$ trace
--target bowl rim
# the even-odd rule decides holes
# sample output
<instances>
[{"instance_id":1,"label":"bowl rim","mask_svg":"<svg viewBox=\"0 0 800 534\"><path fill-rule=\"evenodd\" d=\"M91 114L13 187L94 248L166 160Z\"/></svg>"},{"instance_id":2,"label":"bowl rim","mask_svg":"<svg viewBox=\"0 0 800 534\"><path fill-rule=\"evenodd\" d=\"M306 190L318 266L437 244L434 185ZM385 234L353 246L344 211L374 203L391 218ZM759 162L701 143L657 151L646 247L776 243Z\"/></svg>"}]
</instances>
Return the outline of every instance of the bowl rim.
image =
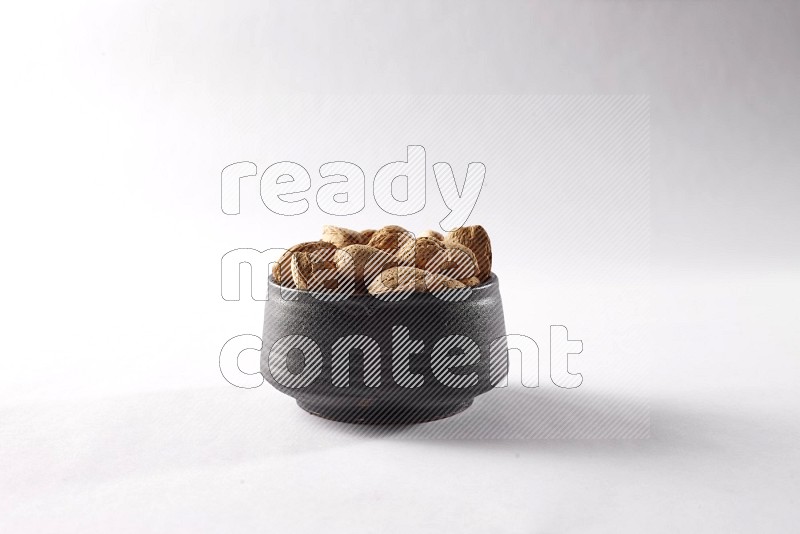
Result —
<instances>
[{"instance_id":1,"label":"bowl rim","mask_svg":"<svg viewBox=\"0 0 800 534\"><path fill-rule=\"evenodd\" d=\"M400 304L414 300L433 298L437 298L431 292L414 292L408 297L404 299L396 301L385 301L369 293L353 293L346 299L339 301L326 301L315 298L310 291L279 285L270 274L268 280L269 287L267 296L272 295L274 291L280 292L284 291L301 296L309 297L322 302L341 302L341 303L367 300L373 302L384 302L388 304ZM499 279L495 273L491 271L489 279L476 286L470 287L471 295L475 292L482 293L490 290L499 285ZM296 301L300 299L282 299L288 301ZM472 296L464 301L472 300Z\"/></svg>"}]
</instances>

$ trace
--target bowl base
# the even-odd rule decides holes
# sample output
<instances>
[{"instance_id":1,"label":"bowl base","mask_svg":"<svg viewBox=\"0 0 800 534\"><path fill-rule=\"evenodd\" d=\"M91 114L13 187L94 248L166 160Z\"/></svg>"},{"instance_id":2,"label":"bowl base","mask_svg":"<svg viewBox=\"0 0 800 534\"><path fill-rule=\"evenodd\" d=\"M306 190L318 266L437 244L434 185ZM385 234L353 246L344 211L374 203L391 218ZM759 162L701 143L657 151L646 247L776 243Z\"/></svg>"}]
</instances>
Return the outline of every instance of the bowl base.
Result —
<instances>
[{"instance_id":1,"label":"bowl base","mask_svg":"<svg viewBox=\"0 0 800 534\"><path fill-rule=\"evenodd\" d=\"M464 411L472 405L473 399L468 400L422 408L393 407L383 406L361 407L358 403L342 406L318 402L297 400L297 404L308 413L333 421L357 424L390 425L398 425L422 423L451 417Z\"/></svg>"}]
</instances>

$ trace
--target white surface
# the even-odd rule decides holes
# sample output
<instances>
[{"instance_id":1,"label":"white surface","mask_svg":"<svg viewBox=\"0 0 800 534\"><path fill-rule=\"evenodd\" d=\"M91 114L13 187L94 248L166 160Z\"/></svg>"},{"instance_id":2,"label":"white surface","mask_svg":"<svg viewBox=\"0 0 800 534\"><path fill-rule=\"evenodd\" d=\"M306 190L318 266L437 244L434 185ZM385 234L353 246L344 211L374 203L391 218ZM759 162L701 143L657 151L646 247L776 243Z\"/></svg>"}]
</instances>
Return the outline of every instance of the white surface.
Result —
<instances>
[{"instance_id":1,"label":"white surface","mask_svg":"<svg viewBox=\"0 0 800 534\"><path fill-rule=\"evenodd\" d=\"M285 531L554 532L793 532L798 522L800 410L797 305L800 294L799 200L800 6L795 2L505 2L246 2L221 4L90 2L15 4L0 20L4 204L0 213L6 254L2 263L3 357L0 361L0 532ZM329 220L317 213L290 225L269 216L254 196L243 200L242 217L226 217L219 210L219 171L229 163L251 158L261 169L278 158L296 158L313 169L332 158L349 157L371 169L401 151L419 125L413 122L395 132L380 115L358 119L311 145L307 128L288 132L281 146L270 129L272 94L649 94L651 109L650 249L654 267L652 310L639 318L652 332L642 345L623 344L618 352L597 350L616 339L585 335L622 309L607 290L626 287L624 276L586 297L592 307L576 310L554 298L547 278L566 257L556 254L530 268L530 256L509 254L508 241L498 237L497 268L504 280L509 328L538 338L566 312L571 333L586 342L581 361L590 399L627 400L625 391L589 388L606 361L649 362L650 438L641 440L420 440L416 429L387 434L326 423L306 415L289 399L266 388L240 392L223 381L216 364L222 342L235 334L260 332L261 302L223 303L219 297L219 258L233 248L301 241ZM527 229L552 246L561 237L559 224L535 209L543 195L536 175L515 171L487 177L487 198L509 189L509 204L479 202L474 218L500 237ZM453 146L478 153L488 137L459 129L427 146L432 155L449 161ZM498 416L488 394L463 416L433 425L456 425ZM544 384L537 394L559 414L569 412L573 397ZM351 225L396 223L390 216L366 212ZM589 247L583 269L608 258ZM563 419L537 421L543 434ZM436 210L419 216L426 226L442 214ZM490 141L516 146L500 132Z\"/></svg>"},{"instance_id":2,"label":"white surface","mask_svg":"<svg viewBox=\"0 0 800 534\"><path fill-rule=\"evenodd\" d=\"M258 530L387 532L460 530L466 532L677 532L790 532L798 519L797 496L800 489L800 395L795 384L800 338L787 317L786 302L800 298L799 278L760 275L722 279L661 279L655 296L657 328L663 333L654 358L650 438L637 440L414 440L415 428L393 432L332 423L304 414L291 400L270 389L240 390L230 387L177 391L85 401L4 408L0 441L0 527L7 532L196 531ZM492 407L505 391L486 394L465 415L428 425L452 425L482 417L489 423L499 416ZM543 388L524 394L543 396L569 410L570 392ZM542 429L562 423L558 418L537 423Z\"/></svg>"}]
</instances>

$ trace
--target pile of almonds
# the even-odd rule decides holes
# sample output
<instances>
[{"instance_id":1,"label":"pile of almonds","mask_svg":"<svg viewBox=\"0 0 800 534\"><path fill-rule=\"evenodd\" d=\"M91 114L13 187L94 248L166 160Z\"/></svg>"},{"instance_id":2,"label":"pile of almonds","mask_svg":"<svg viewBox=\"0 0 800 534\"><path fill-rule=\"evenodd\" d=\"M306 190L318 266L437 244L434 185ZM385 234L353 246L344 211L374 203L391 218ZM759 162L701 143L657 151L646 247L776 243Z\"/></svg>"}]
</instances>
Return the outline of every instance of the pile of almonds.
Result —
<instances>
[{"instance_id":1,"label":"pile of almonds","mask_svg":"<svg viewBox=\"0 0 800 534\"><path fill-rule=\"evenodd\" d=\"M273 279L281 285L305 290L320 288L337 290L336 275L345 273L353 279L355 292L377 294L399 291L434 291L442 289L456 289L475 286L488 280L491 274L492 256L491 245L487 232L479 225L458 228L445 236L433 230L428 230L416 236L400 226L392 225L376 230L357 231L339 227L325 225L321 240L296 244L286 251L272 269Z\"/></svg>"}]
</instances>

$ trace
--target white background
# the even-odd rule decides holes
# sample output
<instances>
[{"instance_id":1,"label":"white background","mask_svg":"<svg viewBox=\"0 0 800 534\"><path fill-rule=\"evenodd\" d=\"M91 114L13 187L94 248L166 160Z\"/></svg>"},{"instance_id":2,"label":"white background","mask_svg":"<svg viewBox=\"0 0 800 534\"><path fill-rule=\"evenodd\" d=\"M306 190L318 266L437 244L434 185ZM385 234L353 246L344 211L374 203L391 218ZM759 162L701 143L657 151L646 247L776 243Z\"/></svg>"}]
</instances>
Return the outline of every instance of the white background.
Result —
<instances>
[{"instance_id":1,"label":"white background","mask_svg":"<svg viewBox=\"0 0 800 534\"><path fill-rule=\"evenodd\" d=\"M800 149L798 35L800 7L794 2L533 2L525 3L363 2L221 4L120 2L16 7L2 17L4 190L4 355L0 367L0 522L3 531L100 531L335 530L502 531L791 531L798 518L798 346ZM323 94L644 94L650 96L650 338L639 348L624 348L650 364L651 438L643 440L418 440L396 433L334 425L309 417L271 389L237 390L222 380L216 362L220 345L234 334L260 332L261 302L223 303L219 297L219 257L229 249L304 241L326 219L316 212L292 225L269 216L254 194L243 199L241 218L219 212L219 170L244 158L264 167L281 158L307 163L309 171L334 158L376 163L401 158L406 138L382 139L380 117L367 116L324 151L302 147L296 131L284 140L298 155L264 141L275 95ZM496 269L503 279L509 328L546 339L547 324L560 322L537 309L569 309L547 282L560 257L515 256L503 237L496 239ZM487 176L487 188L515 190L508 210L480 201L475 220L498 236L527 230L539 247L558 242L552 226L541 227L557 213L536 211L537 176ZM433 161L450 161L458 175L466 164L441 145L427 145ZM589 350L603 341L585 337L584 371L614 355ZM486 138L477 132L470 146L461 131L451 143L478 153ZM571 403L542 387L542 400L558 413ZM487 394L468 417L496 417ZM365 212L355 227L396 222ZM583 319L585 332L605 320L602 309ZM413 223L430 226L442 213L434 210ZM586 389L605 400L624 392ZM582 330L566 321L576 339Z\"/></svg>"}]
</instances>

